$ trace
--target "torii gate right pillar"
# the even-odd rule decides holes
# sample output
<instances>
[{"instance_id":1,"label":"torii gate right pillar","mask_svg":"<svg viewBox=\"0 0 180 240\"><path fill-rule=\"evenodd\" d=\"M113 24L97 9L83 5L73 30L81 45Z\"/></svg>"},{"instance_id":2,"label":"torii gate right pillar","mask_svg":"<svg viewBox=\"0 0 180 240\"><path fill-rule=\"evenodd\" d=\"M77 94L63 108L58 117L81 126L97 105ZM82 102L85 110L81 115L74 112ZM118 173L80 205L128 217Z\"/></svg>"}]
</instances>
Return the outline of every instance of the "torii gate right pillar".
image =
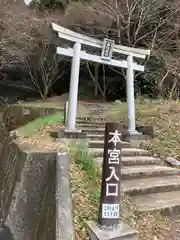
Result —
<instances>
[{"instance_id":1,"label":"torii gate right pillar","mask_svg":"<svg viewBox=\"0 0 180 240\"><path fill-rule=\"evenodd\" d=\"M127 85L126 83L127 91L127 95L128 113L128 130L130 135L142 134L136 130L135 109L135 105L134 90L134 77L133 60L133 56L131 55L130 54L127 58L127 66L128 64L127 73Z\"/></svg>"}]
</instances>

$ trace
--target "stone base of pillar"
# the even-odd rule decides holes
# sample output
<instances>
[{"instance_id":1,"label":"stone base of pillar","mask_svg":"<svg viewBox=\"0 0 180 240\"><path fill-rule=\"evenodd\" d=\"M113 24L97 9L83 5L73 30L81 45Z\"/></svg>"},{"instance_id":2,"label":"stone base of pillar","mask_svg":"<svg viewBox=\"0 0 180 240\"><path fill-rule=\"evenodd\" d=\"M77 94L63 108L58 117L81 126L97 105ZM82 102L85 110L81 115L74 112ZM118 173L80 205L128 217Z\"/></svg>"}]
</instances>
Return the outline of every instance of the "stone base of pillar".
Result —
<instances>
[{"instance_id":1,"label":"stone base of pillar","mask_svg":"<svg viewBox=\"0 0 180 240\"><path fill-rule=\"evenodd\" d=\"M83 132L79 129L71 129L73 130L66 128L64 129L65 133L69 133L74 132L79 133Z\"/></svg>"},{"instance_id":2,"label":"stone base of pillar","mask_svg":"<svg viewBox=\"0 0 180 240\"><path fill-rule=\"evenodd\" d=\"M113 228L105 227L100 227L96 221L88 221L87 224L88 232L90 239L91 240L138 240L138 234L136 230L127 224L122 221L121 222L118 226Z\"/></svg>"},{"instance_id":3,"label":"stone base of pillar","mask_svg":"<svg viewBox=\"0 0 180 240\"><path fill-rule=\"evenodd\" d=\"M128 130L129 135L132 136L138 136L142 135L142 133L136 130Z\"/></svg>"}]
</instances>

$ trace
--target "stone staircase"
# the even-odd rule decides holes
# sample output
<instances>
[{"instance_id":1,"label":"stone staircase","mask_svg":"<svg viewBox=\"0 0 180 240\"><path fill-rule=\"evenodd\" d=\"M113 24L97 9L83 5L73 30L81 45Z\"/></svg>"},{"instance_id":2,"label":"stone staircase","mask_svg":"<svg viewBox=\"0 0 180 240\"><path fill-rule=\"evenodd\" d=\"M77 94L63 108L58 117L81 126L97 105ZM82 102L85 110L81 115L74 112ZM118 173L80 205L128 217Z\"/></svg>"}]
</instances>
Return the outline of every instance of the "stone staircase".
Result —
<instances>
[{"instance_id":1,"label":"stone staircase","mask_svg":"<svg viewBox=\"0 0 180 240\"><path fill-rule=\"evenodd\" d=\"M121 173L122 179L121 184L121 188L124 193L132 197L132 199L135 204L137 212L149 212L167 210L178 207L180 206L180 170L164 165L161 159L157 157L152 157L148 151L141 149L132 147L130 142L123 142L122 155L122 166ZM97 164L102 164L103 160L104 133L105 125L105 121L100 121L97 115L94 119L93 116L94 113L91 109L90 115L91 117L77 119L78 128L87 133L88 141L90 150L94 155Z\"/></svg>"}]
</instances>

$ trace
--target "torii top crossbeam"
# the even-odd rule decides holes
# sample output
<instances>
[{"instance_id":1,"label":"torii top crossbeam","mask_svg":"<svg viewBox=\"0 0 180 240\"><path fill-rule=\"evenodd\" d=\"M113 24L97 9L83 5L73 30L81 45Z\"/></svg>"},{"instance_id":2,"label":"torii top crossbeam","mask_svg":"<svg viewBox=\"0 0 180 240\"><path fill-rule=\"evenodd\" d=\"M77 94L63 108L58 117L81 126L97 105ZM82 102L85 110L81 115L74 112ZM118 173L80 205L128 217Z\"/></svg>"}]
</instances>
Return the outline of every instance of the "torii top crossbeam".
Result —
<instances>
[{"instance_id":1,"label":"torii top crossbeam","mask_svg":"<svg viewBox=\"0 0 180 240\"><path fill-rule=\"evenodd\" d=\"M81 34L75 32L58 25L54 23L52 23L53 30L57 31L60 38L61 38L74 42L78 42L82 44L98 48L102 49L103 45L103 41ZM113 47L113 51L117 53L128 55L131 53L133 57L142 58L143 60L146 56L150 55L150 50L138 49L115 44Z\"/></svg>"}]
</instances>

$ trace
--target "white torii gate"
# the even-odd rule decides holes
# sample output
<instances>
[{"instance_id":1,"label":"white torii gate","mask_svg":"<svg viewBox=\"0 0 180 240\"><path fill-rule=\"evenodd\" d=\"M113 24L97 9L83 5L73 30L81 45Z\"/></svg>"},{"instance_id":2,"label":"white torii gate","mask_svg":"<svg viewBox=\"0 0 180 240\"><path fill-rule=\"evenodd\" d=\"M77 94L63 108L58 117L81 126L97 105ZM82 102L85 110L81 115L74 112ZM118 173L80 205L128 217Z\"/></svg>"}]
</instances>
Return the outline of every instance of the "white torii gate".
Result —
<instances>
[{"instance_id":1,"label":"white torii gate","mask_svg":"<svg viewBox=\"0 0 180 240\"><path fill-rule=\"evenodd\" d=\"M72 57L72 62L70 84L69 104L68 115L68 123L67 127L69 131L75 131L76 129L77 102L78 98L79 71L80 71L80 59L96 62L103 64L110 65L127 69L127 92L128 114L129 123L128 128L130 134L137 134L135 120L135 113L134 90L134 70L139 71L144 71L144 66L138 64L133 61L133 57L144 59L150 54L150 50L138 49L114 44L114 41L107 39L103 41L86 36L82 34L77 33L53 23L52 24L53 30L57 31L59 37L70 41L75 43L73 48L67 48L57 47L57 54L59 54L67 56ZM93 47L102 49L101 56L87 53L88 52L80 50L82 44ZM119 54L127 55L127 60L118 60L112 59L112 55L113 51Z\"/></svg>"}]
</instances>

